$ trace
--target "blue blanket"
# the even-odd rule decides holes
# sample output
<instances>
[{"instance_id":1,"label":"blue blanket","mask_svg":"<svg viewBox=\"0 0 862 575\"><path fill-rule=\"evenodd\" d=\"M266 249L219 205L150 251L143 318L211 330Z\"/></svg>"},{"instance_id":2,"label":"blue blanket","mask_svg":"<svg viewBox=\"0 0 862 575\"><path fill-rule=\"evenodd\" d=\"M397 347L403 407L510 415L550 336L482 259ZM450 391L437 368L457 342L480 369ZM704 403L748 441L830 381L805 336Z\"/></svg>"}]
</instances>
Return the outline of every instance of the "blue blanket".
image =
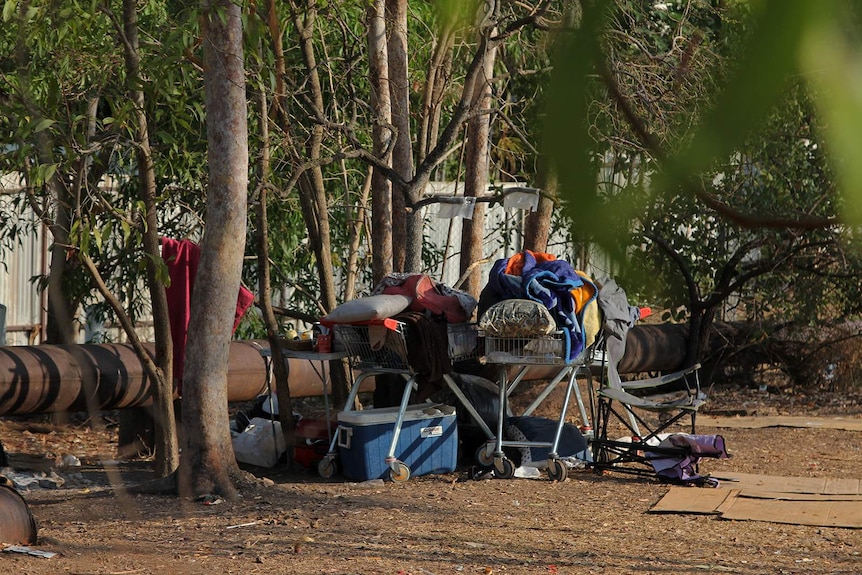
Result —
<instances>
[{"instance_id":1,"label":"blue blanket","mask_svg":"<svg viewBox=\"0 0 862 575\"><path fill-rule=\"evenodd\" d=\"M529 251L525 251L523 268L520 276L505 273L509 259L505 258L496 261L489 275L488 289L492 290L496 300L520 298L541 302L552 314L556 322L557 328L563 332L566 358L570 361L575 360L585 349L585 335L583 327L583 314L576 314L574 299L571 292L584 285L587 280L576 272L568 262L559 259L539 262Z\"/></svg>"}]
</instances>

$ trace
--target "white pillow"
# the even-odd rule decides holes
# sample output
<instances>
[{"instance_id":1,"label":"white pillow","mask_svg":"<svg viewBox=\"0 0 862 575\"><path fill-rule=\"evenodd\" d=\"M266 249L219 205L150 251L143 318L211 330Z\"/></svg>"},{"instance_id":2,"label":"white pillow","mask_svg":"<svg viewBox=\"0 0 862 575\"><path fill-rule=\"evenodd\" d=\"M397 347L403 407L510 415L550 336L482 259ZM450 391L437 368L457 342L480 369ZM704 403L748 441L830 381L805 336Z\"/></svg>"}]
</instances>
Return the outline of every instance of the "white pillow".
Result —
<instances>
[{"instance_id":1,"label":"white pillow","mask_svg":"<svg viewBox=\"0 0 862 575\"><path fill-rule=\"evenodd\" d=\"M379 294L345 302L334 309L322 320L329 323L350 323L383 319L394 316L408 308L413 301L413 297L397 294Z\"/></svg>"}]
</instances>

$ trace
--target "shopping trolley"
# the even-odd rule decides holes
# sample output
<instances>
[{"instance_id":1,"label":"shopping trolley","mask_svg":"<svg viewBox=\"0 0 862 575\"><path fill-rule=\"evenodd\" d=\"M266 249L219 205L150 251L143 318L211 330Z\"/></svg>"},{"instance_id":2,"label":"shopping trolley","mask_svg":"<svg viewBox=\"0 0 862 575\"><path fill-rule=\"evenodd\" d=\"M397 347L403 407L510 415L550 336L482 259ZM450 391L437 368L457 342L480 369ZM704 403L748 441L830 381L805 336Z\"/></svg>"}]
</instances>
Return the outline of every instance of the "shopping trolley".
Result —
<instances>
[{"instance_id":1,"label":"shopping trolley","mask_svg":"<svg viewBox=\"0 0 862 575\"><path fill-rule=\"evenodd\" d=\"M418 388L416 372L410 364L406 339L409 327L404 322L391 318L358 324L334 324L336 344L343 346L348 355L353 372L358 374L353 381L343 411L352 411L359 390L365 378L385 374L397 374L406 381L396 416L392 438L385 461L389 471L389 478L399 483L410 478L410 467L404 462L399 460L396 455L401 430L412 392ZM478 332L475 324L448 324L447 329L449 359L454 362L479 357ZM495 436L449 374L444 374L443 379L451 391L490 440ZM328 452L318 464L319 474L325 478L332 477L336 471L337 445L338 435L331 440Z\"/></svg>"},{"instance_id":2,"label":"shopping trolley","mask_svg":"<svg viewBox=\"0 0 862 575\"><path fill-rule=\"evenodd\" d=\"M495 477L507 479L514 477L514 465L504 452L505 447L549 448L547 472L551 480L563 481L567 476L567 467L557 453L572 395L576 398L581 420L581 430L588 438L590 434L590 422L577 380L579 374L587 378L587 389L591 388L591 366L595 344L586 348L574 358L568 358L565 335L561 330L547 335L524 337L507 337L484 335L485 353L481 359L485 364L499 364L499 407L496 434L477 454L480 464L493 467ZM562 380L568 378L567 388L559 415L553 440L549 442L523 441L506 441L503 434L504 421L508 412L508 397L523 380L528 371L537 366L550 366L560 368L521 415L528 416L544 401ZM513 379L509 379L510 367L520 366Z\"/></svg>"}]
</instances>

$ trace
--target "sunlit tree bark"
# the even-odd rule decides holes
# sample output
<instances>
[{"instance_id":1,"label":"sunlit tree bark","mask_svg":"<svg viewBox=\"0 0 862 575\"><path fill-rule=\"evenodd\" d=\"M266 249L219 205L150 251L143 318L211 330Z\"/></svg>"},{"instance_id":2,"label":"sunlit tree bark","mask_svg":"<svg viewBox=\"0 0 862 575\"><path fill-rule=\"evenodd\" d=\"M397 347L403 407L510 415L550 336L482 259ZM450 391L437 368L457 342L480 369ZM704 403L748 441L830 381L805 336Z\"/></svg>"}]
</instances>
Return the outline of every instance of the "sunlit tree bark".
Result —
<instances>
[{"instance_id":1,"label":"sunlit tree bark","mask_svg":"<svg viewBox=\"0 0 862 575\"><path fill-rule=\"evenodd\" d=\"M228 0L203 3L204 15L203 44L209 179L207 191L206 229L201 244L201 255L193 293L187 347L196 351L187 355L183 378L183 423L185 428L179 478L179 493L184 496L217 493L230 498L238 496L231 477L239 475L229 431L227 405L227 373L230 343L240 282L246 231L246 205L248 178L248 133L242 39L242 17L240 7Z\"/></svg>"}]
</instances>

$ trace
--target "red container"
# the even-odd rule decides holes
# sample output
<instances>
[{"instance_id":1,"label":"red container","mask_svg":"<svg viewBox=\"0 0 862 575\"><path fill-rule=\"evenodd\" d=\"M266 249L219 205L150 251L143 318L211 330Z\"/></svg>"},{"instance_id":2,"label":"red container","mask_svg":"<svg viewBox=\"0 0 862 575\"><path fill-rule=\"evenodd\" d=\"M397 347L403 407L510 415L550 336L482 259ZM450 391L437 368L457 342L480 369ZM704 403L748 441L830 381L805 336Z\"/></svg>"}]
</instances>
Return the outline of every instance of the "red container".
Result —
<instances>
[{"instance_id":1,"label":"red container","mask_svg":"<svg viewBox=\"0 0 862 575\"><path fill-rule=\"evenodd\" d=\"M320 353L330 353L331 351L332 335L328 333L318 335L317 340L317 351Z\"/></svg>"},{"instance_id":2,"label":"red container","mask_svg":"<svg viewBox=\"0 0 862 575\"><path fill-rule=\"evenodd\" d=\"M323 459L328 450L330 441L330 434L334 434L337 427L337 422L331 422L327 431L327 421L322 418L302 418L297 423L295 432L296 442L294 454L295 461L304 467L309 468L316 466L319 461Z\"/></svg>"}]
</instances>

